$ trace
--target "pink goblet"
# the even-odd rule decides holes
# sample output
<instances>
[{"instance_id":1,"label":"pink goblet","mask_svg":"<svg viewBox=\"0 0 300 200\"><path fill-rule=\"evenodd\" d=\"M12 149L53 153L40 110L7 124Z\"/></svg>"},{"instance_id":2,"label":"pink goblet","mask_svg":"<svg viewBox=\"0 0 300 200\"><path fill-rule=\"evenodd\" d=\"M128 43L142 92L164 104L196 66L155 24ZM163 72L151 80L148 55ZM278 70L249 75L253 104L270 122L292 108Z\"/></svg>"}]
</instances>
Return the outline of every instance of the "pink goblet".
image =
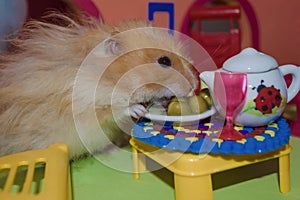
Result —
<instances>
[{"instance_id":1,"label":"pink goblet","mask_svg":"<svg viewBox=\"0 0 300 200\"><path fill-rule=\"evenodd\" d=\"M214 85L214 95L221 108L226 112L225 117L226 115L226 123L223 129L217 133L220 138L226 140L241 140L245 136L233 128L233 123L234 119L238 113L239 113L243 107L246 94L247 90L247 78L246 74L242 73L233 73L219 72L215 72Z\"/></svg>"}]
</instances>

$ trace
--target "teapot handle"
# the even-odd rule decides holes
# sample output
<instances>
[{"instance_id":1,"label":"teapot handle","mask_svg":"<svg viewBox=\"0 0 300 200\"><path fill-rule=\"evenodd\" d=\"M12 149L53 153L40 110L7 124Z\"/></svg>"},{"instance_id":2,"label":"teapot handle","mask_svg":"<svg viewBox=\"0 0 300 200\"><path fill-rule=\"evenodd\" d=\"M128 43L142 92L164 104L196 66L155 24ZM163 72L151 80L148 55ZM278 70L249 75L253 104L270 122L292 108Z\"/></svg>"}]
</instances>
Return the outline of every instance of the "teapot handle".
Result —
<instances>
[{"instance_id":1,"label":"teapot handle","mask_svg":"<svg viewBox=\"0 0 300 200\"><path fill-rule=\"evenodd\" d=\"M296 96L300 89L300 67L291 64L287 64L287 65L280 66L278 69L280 70L283 75L284 76L288 74L291 74L292 76L292 82L288 88L287 93L287 103L293 99Z\"/></svg>"}]
</instances>

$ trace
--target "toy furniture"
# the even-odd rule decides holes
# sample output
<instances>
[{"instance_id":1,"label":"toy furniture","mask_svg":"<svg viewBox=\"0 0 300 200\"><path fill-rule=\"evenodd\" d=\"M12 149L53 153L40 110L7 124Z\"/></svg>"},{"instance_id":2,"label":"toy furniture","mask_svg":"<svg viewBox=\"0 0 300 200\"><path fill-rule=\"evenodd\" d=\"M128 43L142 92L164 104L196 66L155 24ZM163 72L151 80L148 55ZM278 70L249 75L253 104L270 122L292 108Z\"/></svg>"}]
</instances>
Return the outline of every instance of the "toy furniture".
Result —
<instances>
[{"instance_id":1,"label":"toy furniture","mask_svg":"<svg viewBox=\"0 0 300 200\"><path fill-rule=\"evenodd\" d=\"M238 23L241 14L239 6L199 6L191 8L189 13L190 19L192 23L192 27L190 31L190 36L203 46L212 57L216 64L218 68L222 67L222 63L230 57L240 52L241 46L240 35L240 31Z\"/></svg>"},{"instance_id":2,"label":"toy furniture","mask_svg":"<svg viewBox=\"0 0 300 200\"><path fill-rule=\"evenodd\" d=\"M34 150L6 156L0 158L0 199L11 200L65 200L72 199L69 170L68 150L66 145L62 144L54 144L46 149Z\"/></svg>"},{"instance_id":3,"label":"toy furniture","mask_svg":"<svg viewBox=\"0 0 300 200\"><path fill-rule=\"evenodd\" d=\"M279 184L281 193L285 193L290 191L290 158L291 146L287 144L276 150L267 153L248 155L227 155L217 154L213 155L209 154L199 154L185 153L163 149L149 145L133 138L129 141L132 146L133 163L134 171L134 178L139 179L139 173L146 170L145 156L146 156L157 162L174 173L174 178L175 194L176 200L197 200L202 199L209 200L213 200L213 193L211 175L214 173L236 168L265 161L272 159L278 159L279 165Z\"/></svg>"}]
</instances>

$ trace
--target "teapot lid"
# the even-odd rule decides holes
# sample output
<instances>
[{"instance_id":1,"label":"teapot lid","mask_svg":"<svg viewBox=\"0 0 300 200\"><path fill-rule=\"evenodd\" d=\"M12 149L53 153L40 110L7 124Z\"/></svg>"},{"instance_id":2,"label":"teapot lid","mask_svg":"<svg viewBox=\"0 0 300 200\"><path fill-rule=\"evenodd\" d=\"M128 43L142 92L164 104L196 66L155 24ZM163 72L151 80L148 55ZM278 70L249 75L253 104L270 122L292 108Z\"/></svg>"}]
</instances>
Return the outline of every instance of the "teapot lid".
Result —
<instances>
[{"instance_id":1,"label":"teapot lid","mask_svg":"<svg viewBox=\"0 0 300 200\"><path fill-rule=\"evenodd\" d=\"M230 58L224 62L223 67L224 70L232 72L253 73L269 71L269 70L274 69L278 67L278 63L277 62L274 58L270 56L260 52L254 49L249 47L244 49L238 54Z\"/></svg>"}]
</instances>

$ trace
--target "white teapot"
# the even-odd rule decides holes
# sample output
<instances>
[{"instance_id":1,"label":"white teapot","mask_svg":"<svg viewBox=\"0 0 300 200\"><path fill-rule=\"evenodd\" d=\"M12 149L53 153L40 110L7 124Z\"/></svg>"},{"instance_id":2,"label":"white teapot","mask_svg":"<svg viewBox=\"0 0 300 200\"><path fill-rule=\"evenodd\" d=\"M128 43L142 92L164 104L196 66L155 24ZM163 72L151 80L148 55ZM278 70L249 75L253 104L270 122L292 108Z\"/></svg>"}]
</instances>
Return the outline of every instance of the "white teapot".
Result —
<instances>
[{"instance_id":1,"label":"white teapot","mask_svg":"<svg viewBox=\"0 0 300 200\"><path fill-rule=\"evenodd\" d=\"M216 70L222 72L243 73L247 73L247 91L244 104L242 110L237 115L234 120L234 123L238 125L249 126L253 126L251 127L266 125L277 119L282 113L287 103L295 97L300 88L300 67L289 64L278 67L277 61L272 57L256 50L252 48L246 48L236 55L225 61L222 69ZM214 91L214 79L215 71L205 71L200 74L200 78L206 83L215 102L213 91ZM291 74L293 79L291 84L288 88L284 79L286 74ZM220 108L217 108L221 114Z\"/></svg>"}]
</instances>

